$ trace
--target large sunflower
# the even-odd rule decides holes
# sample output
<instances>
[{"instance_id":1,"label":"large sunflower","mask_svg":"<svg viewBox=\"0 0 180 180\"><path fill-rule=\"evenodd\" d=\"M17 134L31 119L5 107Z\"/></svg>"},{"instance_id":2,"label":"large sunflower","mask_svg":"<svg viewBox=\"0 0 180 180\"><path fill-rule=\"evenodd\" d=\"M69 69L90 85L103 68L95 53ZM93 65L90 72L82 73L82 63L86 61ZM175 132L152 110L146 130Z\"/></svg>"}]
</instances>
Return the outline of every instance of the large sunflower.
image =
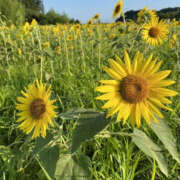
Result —
<instances>
[{"instance_id":1,"label":"large sunflower","mask_svg":"<svg viewBox=\"0 0 180 180\"><path fill-rule=\"evenodd\" d=\"M121 15L123 6L123 1L121 0L119 0L115 6L113 12L113 18L115 18Z\"/></svg>"},{"instance_id":2,"label":"large sunflower","mask_svg":"<svg viewBox=\"0 0 180 180\"><path fill-rule=\"evenodd\" d=\"M142 38L150 44L155 46L156 45L160 44L165 40L167 39L167 35L169 31L168 32L168 27L163 20L159 21L158 18L154 18L151 22L144 24L142 28L143 28L142 33Z\"/></svg>"},{"instance_id":3,"label":"large sunflower","mask_svg":"<svg viewBox=\"0 0 180 180\"><path fill-rule=\"evenodd\" d=\"M141 124L141 118L144 118L149 125L152 119L157 122L156 116L162 118L163 116L158 107L162 108L166 110L173 110L163 104L169 104L172 102L166 97L177 95L177 92L165 88L165 87L175 83L174 81L170 80L164 80L170 73L172 71L168 70L158 72L159 69L163 61L157 62L157 58L152 60L153 55L152 54L144 61L143 55L138 51L136 54L132 64L129 55L125 50L124 55L124 59L125 63L116 55L116 61L110 58L109 63L111 68L105 67L104 66L104 70L115 80L102 80L100 81L103 85L96 88L95 90L106 94L97 97L97 99L102 100L108 100L102 108L110 109L107 115L109 117L118 112L117 121L123 120L123 125L128 118L133 125L135 124L139 127Z\"/></svg>"},{"instance_id":4,"label":"large sunflower","mask_svg":"<svg viewBox=\"0 0 180 180\"><path fill-rule=\"evenodd\" d=\"M154 18L157 17L156 14L156 12L152 10L148 10L148 7L143 8L141 11L139 11L137 15L138 15L137 22L140 23L146 23L150 21Z\"/></svg>"},{"instance_id":5,"label":"large sunflower","mask_svg":"<svg viewBox=\"0 0 180 180\"><path fill-rule=\"evenodd\" d=\"M54 110L55 106L53 105L54 101L55 100L50 100L51 91L50 90L50 85L47 89L46 86L40 81L41 82L36 81L36 82L28 86L28 88L24 89L26 90L21 92L24 97L18 97L17 100L21 103L17 103L16 108L17 110L22 111L17 114L19 117L17 121L18 122L22 122L19 126L19 128L27 134L29 134L34 129L33 133L32 138L36 138L40 135L43 137L47 136L46 135L46 128L47 130L49 124L53 127L53 123L51 119L52 118L56 117L56 114Z\"/></svg>"}]
</instances>

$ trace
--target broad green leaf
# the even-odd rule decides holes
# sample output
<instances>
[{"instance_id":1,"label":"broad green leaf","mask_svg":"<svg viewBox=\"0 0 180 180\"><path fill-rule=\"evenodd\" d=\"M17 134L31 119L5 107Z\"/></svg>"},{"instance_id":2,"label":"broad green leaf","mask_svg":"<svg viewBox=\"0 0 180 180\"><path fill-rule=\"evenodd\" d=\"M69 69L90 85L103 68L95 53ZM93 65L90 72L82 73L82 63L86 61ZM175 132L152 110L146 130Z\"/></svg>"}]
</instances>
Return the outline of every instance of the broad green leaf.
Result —
<instances>
[{"instance_id":1,"label":"broad green leaf","mask_svg":"<svg viewBox=\"0 0 180 180\"><path fill-rule=\"evenodd\" d=\"M65 155L62 155L58 161L56 167L55 176L56 180L89 180L90 178L90 169L89 171L90 165L90 161L88 157L82 154L75 155L69 154Z\"/></svg>"},{"instance_id":2,"label":"broad green leaf","mask_svg":"<svg viewBox=\"0 0 180 180\"><path fill-rule=\"evenodd\" d=\"M87 110L87 111L80 113L79 116L78 123L76 127L73 132L72 143L72 153L74 153L78 148L81 144L83 142L93 137L99 132L104 129L109 122L109 120L105 118L105 115L101 113L95 111L91 111Z\"/></svg>"},{"instance_id":3,"label":"broad green leaf","mask_svg":"<svg viewBox=\"0 0 180 180\"><path fill-rule=\"evenodd\" d=\"M89 113L90 114L96 112L92 109L72 109L64 113L62 113L58 116L63 119L79 119L82 114L86 114Z\"/></svg>"},{"instance_id":4,"label":"broad green leaf","mask_svg":"<svg viewBox=\"0 0 180 180\"><path fill-rule=\"evenodd\" d=\"M55 56L54 55L54 51L50 48L46 48L48 49L45 49L45 52L51 57Z\"/></svg>"},{"instance_id":5,"label":"broad green leaf","mask_svg":"<svg viewBox=\"0 0 180 180\"><path fill-rule=\"evenodd\" d=\"M58 145L54 145L56 146L50 147L43 149L43 151L40 151L39 155L41 166L43 166L43 171L45 171L46 176L48 173L48 176L52 179L54 179L54 175L56 168L56 164L59 158L59 149Z\"/></svg>"},{"instance_id":6,"label":"broad green leaf","mask_svg":"<svg viewBox=\"0 0 180 180\"><path fill-rule=\"evenodd\" d=\"M179 155L177 151L176 144L175 140L172 134L170 129L162 119L158 118L159 124L152 122L151 125L152 130L153 130L158 137L162 142L167 149L173 157L179 164L180 162Z\"/></svg>"},{"instance_id":7,"label":"broad green leaf","mask_svg":"<svg viewBox=\"0 0 180 180\"><path fill-rule=\"evenodd\" d=\"M153 142L145 133L135 128L133 133L132 140L145 154L151 157L156 160L158 164L161 171L167 176L168 176L167 164L166 164L163 154L160 152L162 151L160 147Z\"/></svg>"},{"instance_id":8,"label":"broad green leaf","mask_svg":"<svg viewBox=\"0 0 180 180\"><path fill-rule=\"evenodd\" d=\"M56 167L56 163L59 158L59 147L56 145L54 145L54 141L53 137L54 137L52 134L48 133L46 137L47 138L44 138L40 137L36 139L35 143L35 147L34 147L32 155L34 156L38 154L39 155L39 159L38 161L48 180L54 178L54 174Z\"/></svg>"},{"instance_id":9,"label":"broad green leaf","mask_svg":"<svg viewBox=\"0 0 180 180\"><path fill-rule=\"evenodd\" d=\"M49 133L48 133L46 137L47 138L38 137L35 142L35 146L33 150L33 155L37 154L38 153L43 150L43 147L44 149L46 145L52 141L53 137L53 135Z\"/></svg>"}]
</instances>

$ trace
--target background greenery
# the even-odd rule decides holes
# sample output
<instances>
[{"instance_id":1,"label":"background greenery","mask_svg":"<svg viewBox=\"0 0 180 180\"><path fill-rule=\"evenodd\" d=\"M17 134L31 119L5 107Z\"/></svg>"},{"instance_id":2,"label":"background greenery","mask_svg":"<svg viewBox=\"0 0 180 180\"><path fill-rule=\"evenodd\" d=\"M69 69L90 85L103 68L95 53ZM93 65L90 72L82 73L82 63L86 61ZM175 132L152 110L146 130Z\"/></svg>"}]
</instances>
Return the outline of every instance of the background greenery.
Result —
<instances>
[{"instance_id":1,"label":"background greenery","mask_svg":"<svg viewBox=\"0 0 180 180\"><path fill-rule=\"evenodd\" d=\"M175 80L176 84L171 87L180 93L180 65L179 61L180 53L180 21L172 21L168 23L170 32L167 41L160 46L154 47L148 45L142 40L139 25L129 21L126 25L120 22L109 24L95 24L89 25L71 24L47 25L48 24L75 22L77 20L72 20L65 14L60 14L52 10L46 13L44 11L43 5L41 1L21 1L23 7L16 0L0 0L1 21L0 28L0 140L0 179L5 180L43 180L47 179L42 167L54 167L53 158L50 157L48 163L39 160L47 157L45 152L40 153L38 146L39 139L34 141L30 141L30 136L23 134L18 128L15 105L17 97L21 95L21 90L36 79L42 79L45 84L52 85L52 98L57 99L56 104L58 114L67 112L72 109L86 108L101 111L101 107L104 103L95 99L98 93L94 91L95 87L99 85L99 80L104 79L109 79L109 77L103 70L103 65L108 65L108 59L117 55L122 58L124 49L126 49L132 58L137 50L144 52L146 58L153 52L154 58L158 56L159 60L163 60L163 64L161 69L169 69L173 71L168 78ZM112 123L107 126L104 131L88 141L83 143L78 152L87 156L92 165L90 169L92 176L88 179L103 180L153 180L152 176L156 180L180 180L180 166L172 157L162 144L153 131L144 122L141 128L147 135L163 149L163 153L167 162L169 176L167 177L162 174L157 165L151 158L147 156L132 142L131 137L120 135L119 132L125 133L134 131L128 123L124 126L120 123ZM67 118L62 118L58 117L55 121L57 126L48 131L52 133L54 138L52 151L62 157L69 149L72 143L73 130L77 127L77 121L71 117ZM164 121L169 125L176 140L178 152L180 152L180 95L171 99L173 103L168 105L175 110L172 112L162 111L165 117ZM177 34L177 40L173 42L172 38L174 34ZM69 156L61 159L65 165ZM166 9L163 13L177 12ZM35 18L42 26L38 25L36 21L30 22ZM30 23L23 24L26 20ZM85 159L81 154L80 158ZM61 149L57 152L57 147ZM116 116L111 119L114 121ZM48 141L49 136L45 139ZM70 162L74 162L72 158ZM11 24L20 25L15 26Z\"/></svg>"},{"instance_id":2,"label":"background greenery","mask_svg":"<svg viewBox=\"0 0 180 180\"><path fill-rule=\"evenodd\" d=\"M128 23L125 26L123 23L83 25L70 25L40 26L33 22L32 24L18 27L1 25L0 45L1 43L0 54L0 121L0 179L7 180L42 180L46 179L45 175L39 162L39 157L34 149L36 146L36 141L30 141L28 136L24 134L17 128L16 118L16 98L21 95L21 90L36 79L42 78L43 82L52 85L52 97L57 99L56 106L58 106L57 113L63 113L71 109L90 108L101 112L101 107L104 103L95 99L98 93L94 91L95 87L99 85L98 81L102 79L109 79L109 77L103 70L103 65L108 65L108 58L114 58L115 54L122 58L124 49L126 49L132 58L137 50L144 52L146 58L153 52L154 58L158 56L159 60L163 60L163 64L161 69L171 69L172 72L169 78L175 80L176 84L171 87L180 93L179 48L180 41L179 36L179 22L173 22L169 23L170 32L168 36L168 40L160 46L154 47L147 45L141 38L139 30L139 26L134 23ZM120 132L132 132L132 128L128 123L124 126L120 123L112 123L104 130L110 134L100 134L89 141L84 143L78 151L86 155L92 163L90 170L93 176L89 179L120 180L150 180L155 171L155 180L180 180L180 166L163 147L163 153L167 161L168 167L169 177L165 177L154 162L135 146L130 137L117 135ZM76 120L71 118L67 119L63 119L59 117L55 120L58 128L51 129L52 133L56 134L54 143L60 148L60 155L67 153L71 145L72 133L77 124ZM180 153L180 110L180 96L175 96L177 97L170 99L174 102L169 106L175 110L172 112L162 111L165 116L164 121L169 125L176 140L177 140L178 150ZM161 147L162 145L155 134L149 128L146 123L143 123L141 129ZM173 33L178 34L178 39L172 46L171 42ZM49 160L47 165L52 167L51 160Z\"/></svg>"},{"instance_id":3,"label":"background greenery","mask_svg":"<svg viewBox=\"0 0 180 180\"><path fill-rule=\"evenodd\" d=\"M25 21L27 22L31 22L35 18L37 22L42 25L48 24L52 24L54 25L58 23L64 24L69 23L79 23L81 22L77 19L68 17L69 16L65 13L61 13L54 11L56 10L51 9L47 12L44 12L44 6L42 0L0 0L0 9L1 17L2 19L7 21L7 25L8 24L12 23L18 25L22 25ZM168 19L172 20L174 17L177 21L178 20L180 19L180 7L177 7L173 8L167 8L156 11L160 19L165 18L163 19ZM130 10L125 13L125 16L127 20L131 20L136 21L137 19L137 14L139 11ZM122 17L116 19L116 21L123 21Z\"/></svg>"}]
</instances>

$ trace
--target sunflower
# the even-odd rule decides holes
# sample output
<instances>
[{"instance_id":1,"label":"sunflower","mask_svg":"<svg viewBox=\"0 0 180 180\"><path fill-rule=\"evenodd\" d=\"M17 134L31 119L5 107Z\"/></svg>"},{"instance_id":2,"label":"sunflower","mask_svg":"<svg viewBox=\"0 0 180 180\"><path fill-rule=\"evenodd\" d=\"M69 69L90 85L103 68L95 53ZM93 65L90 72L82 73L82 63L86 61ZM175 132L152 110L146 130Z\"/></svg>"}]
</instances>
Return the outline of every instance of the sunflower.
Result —
<instances>
[{"instance_id":1,"label":"sunflower","mask_svg":"<svg viewBox=\"0 0 180 180\"><path fill-rule=\"evenodd\" d=\"M98 13L94 15L92 19L94 20L98 20L100 16L100 14Z\"/></svg>"},{"instance_id":2,"label":"sunflower","mask_svg":"<svg viewBox=\"0 0 180 180\"><path fill-rule=\"evenodd\" d=\"M154 18L151 22L144 24L142 28L143 28L142 33L142 38L150 44L156 46L154 45L162 44L163 41L167 39L167 35L169 31L168 32L168 28L167 26L163 20L159 21L159 19L158 18Z\"/></svg>"},{"instance_id":3,"label":"sunflower","mask_svg":"<svg viewBox=\"0 0 180 180\"><path fill-rule=\"evenodd\" d=\"M154 18L157 17L156 14L156 12L152 10L148 10L148 7L143 8L141 11L139 11L137 15L138 15L137 22L140 23L146 23L150 21Z\"/></svg>"},{"instance_id":4,"label":"sunflower","mask_svg":"<svg viewBox=\"0 0 180 180\"><path fill-rule=\"evenodd\" d=\"M20 129L27 134L29 134L33 129L33 132L32 139L37 137L41 135L44 138L46 135L46 128L47 130L49 124L54 127L52 120L50 119L56 117L56 114L54 110L56 107L52 104L56 101L50 99L51 92L50 89L50 85L47 89L46 86L42 82L37 80L32 84L28 86L28 87L24 89L26 90L21 92L24 97L18 97L17 100L21 103L17 103L16 108L17 110L22 111L17 114L19 117L17 121L18 122L22 122L19 126Z\"/></svg>"},{"instance_id":5,"label":"sunflower","mask_svg":"<svg viewBox=\"0 0 180 180\"><path fill-rule=\"evenodd\" d=\"M93 19L89 19L87 23L88 24L93 24Z\"/></svg>"},{"instance_id":6,"label":"sunflower","mask_svg":"<svg viewBox=\"0 0 180 180\"><path fill-rule=\"evenodd\" d=\"M115 6L113 12L113 18L117 18L116 17L121 15L123 6L123 1L121 0L119 0Z\"/></svg>"},{"instance_id":7,"label":"sunflower","mask_svg":"<svg viewBox=\"0 0 180 180\"><path fill-rule=\"evenodd\" d=\"M172 111L173 110L163 104L169 104L172 102L166 97L178 95L176 91L170 90L165 87L175 83L174 81L170 80L163 80L170 74L171 70L158 71L163 61L158 62L156 57L153 61L153 57L152 53L145 61L141 52L136 52L134 59L132 64L129 55L125 50L124 54L124 58L125 64L117 55L115 60L109 59L110 68L104 66L104 70L114 79L112 80L102 80L100 81L103 85L97 87L95 90L106 94L96 97L96 99L101 100L108 100L102 108L110 109L107 115L107 118L118 112L117 121L123 120L123 125L127 120L129 118L132 125L137 125L139 128L141 124L141 118L143 117L148 124L150 124L152 118L155 122L159 122L156 117L164 118L158 107L168 110Z\"/></svg>"}]
</instances>

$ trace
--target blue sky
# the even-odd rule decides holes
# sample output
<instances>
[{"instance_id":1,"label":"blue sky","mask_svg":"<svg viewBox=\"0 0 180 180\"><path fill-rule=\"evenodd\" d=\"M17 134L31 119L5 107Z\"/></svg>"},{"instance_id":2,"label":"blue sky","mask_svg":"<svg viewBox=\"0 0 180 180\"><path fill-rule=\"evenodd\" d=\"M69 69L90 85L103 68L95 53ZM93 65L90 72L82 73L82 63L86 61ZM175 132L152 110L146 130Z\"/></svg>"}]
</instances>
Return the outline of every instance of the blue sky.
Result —
<instances>
[{"instance_id":1,"label":"blue sky","mask_svg":"<svg viewBox=\"0 0 180 180\"><path fill-rule=\"evenodd\" d=\"M84 23L88 21L94 14L99 13L100 13L100 20L103 22L109 22L113 21L112 16L112 12L114 7L118 0L42 0L45 8L45 12L52 8L57 12L61 14L65 13L71 18L79 19L82 23ZM147 5L150 9L154 9L158 10L163 8L172 7L180 7L180 0L124 0L124 12L128 11L129 10L137 10L143 8Z\"/></svg>"}]
</instances>

